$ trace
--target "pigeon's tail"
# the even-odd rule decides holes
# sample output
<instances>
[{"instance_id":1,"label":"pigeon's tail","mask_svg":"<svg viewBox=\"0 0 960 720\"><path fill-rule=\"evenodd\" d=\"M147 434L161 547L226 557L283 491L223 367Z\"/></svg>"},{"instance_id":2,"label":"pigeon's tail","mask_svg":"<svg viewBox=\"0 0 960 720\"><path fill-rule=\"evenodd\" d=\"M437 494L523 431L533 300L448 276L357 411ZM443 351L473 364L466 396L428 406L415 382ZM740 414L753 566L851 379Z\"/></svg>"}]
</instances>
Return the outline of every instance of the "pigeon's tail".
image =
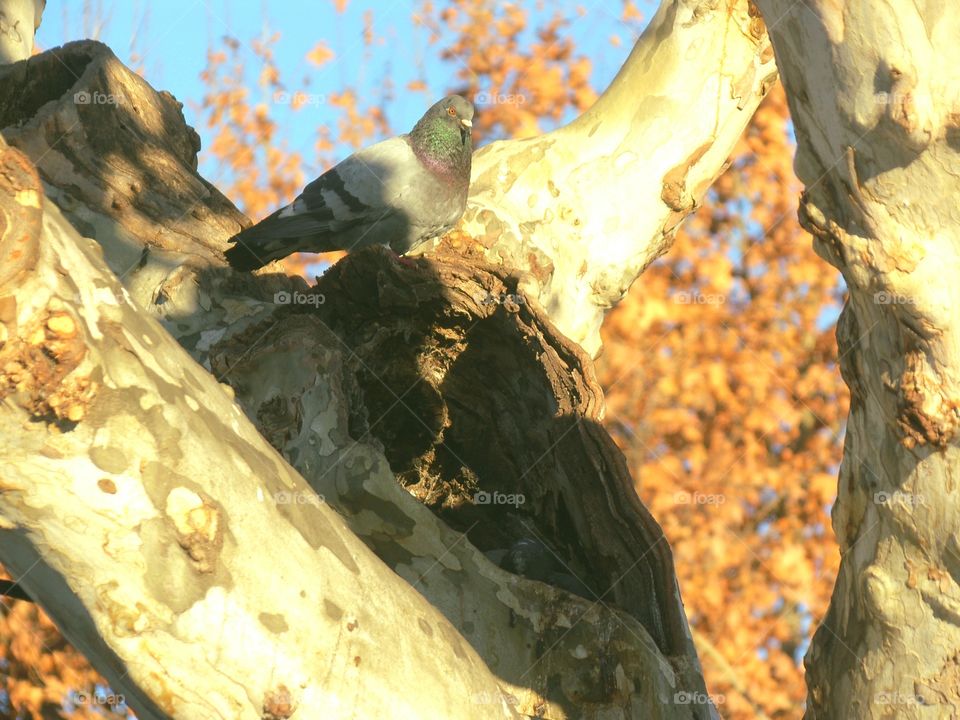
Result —
<instances>
[{"instance_id":1,"label":"pigeon's tail","mask_svg":"<svg viewBox=\"0 0 960 720\"><path fill-rule=\"evenodd\" d=\"M296 219L280 215L282 209L253 226L241 231L229 239L235 244L224 253L231 267L237 270L254 270L274 261L300 251L324 252L328 249L335 251L335 247L326 248L324 234L315 232L315 228L308 225L300 218Z\"/></svg>"},{"instance_id":2,"label":"pigeon's tail","mask_svg":"<svg viewBox=\"0 0 960 720\"><path fill-rule=\"evenodd\" d=\"M230 240L235 244L225 252L225 257L233 268L242 271L250 271L261 267L274 260L282 258L297 251L300 245L299 238L292 238L283 232L283 222L277 222L272 215L257 224L240 232Z\"/></svg>"},{"instance_id":3,"label":"pigeon's tail","mask_svg":"<svg viewBox=\"0 0 960 720\"><path fill-rule=\"evenodd\" d=\"M231 238L235 244L225 252L226 259L234 269L242 271L251 271L259 268L276 259L280 259L292 253L290 238L262 236L258 234L254 236L245 236L246 230ZM255 227L247 230L255 230Z\"/></svg>"}]
</instances>

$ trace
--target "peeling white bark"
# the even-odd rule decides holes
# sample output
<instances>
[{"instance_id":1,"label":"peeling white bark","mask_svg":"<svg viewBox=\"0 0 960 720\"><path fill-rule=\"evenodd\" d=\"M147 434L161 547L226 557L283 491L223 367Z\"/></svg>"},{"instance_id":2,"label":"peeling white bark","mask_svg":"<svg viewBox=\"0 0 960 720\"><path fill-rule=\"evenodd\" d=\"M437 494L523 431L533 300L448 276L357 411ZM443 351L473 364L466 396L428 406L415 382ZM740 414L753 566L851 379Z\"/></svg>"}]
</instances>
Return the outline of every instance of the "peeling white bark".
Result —
<instances>
[{"instance_id":1,"label":"peeling white bark","mask_svg":"<svg viewBox=\"0 0 960 720\"><path fill-rule=\"evenodd\" d=\"M592 108L566 127L533 139L497 142L475 153L470 197L462 228L485 246L487 259L527 272L524 292L538 299L560 330L595 356L601 348L599 329L606 312L619 301L646 266L669 248L681 221L697 207L704 193L725 168L731 150L777 75L764 24L745 1L723 3L700 0L665 0L615 79Z\"/></svg>"},{"instance_id":2,"label":"peeling white bark","mask_svg":"<svg viewBox=\"0 0 960 720\"><path fill-rule=\"evenodd\" d=\"M802 223L815 235L815 250L843 273L850 295L837 326L841 371L851 391L851 409L833 521L843 559L831 605L807 656L809 718L946 718L960 714L960 515L955 495L958 461L957 434L960 423L960 289L960 45L960 17L953 2L838 3L825 0L757 0L770 29L798 138L797 173L806 186L800 209Z\"/></svg>"}]
</instances>

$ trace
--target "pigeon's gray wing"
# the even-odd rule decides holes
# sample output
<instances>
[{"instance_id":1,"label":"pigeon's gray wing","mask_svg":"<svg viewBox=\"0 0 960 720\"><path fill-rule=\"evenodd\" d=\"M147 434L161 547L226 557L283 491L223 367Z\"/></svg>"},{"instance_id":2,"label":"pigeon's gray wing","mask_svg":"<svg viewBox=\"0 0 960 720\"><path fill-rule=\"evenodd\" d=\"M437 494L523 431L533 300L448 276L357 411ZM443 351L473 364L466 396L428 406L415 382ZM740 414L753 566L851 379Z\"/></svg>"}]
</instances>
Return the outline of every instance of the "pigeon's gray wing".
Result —
<instances>
[{"instance_id":1,"label":"pigeon's gray wing","mask_svg":"<svg viewBox=\"0 0 960 720\"><path fill-rule=\"evenodd\" d=\"M352 155L323 175L306 186L293 203L278 213L278 217L286 220L295 234L308 234L312 232L335 232L359 223L374 222L397 207L397 202L404 189L409 188L423 170L404 137L395 137L364 149Z\"/></svg>"},{"instance_id":2,"label":"pigeon's gray wing","mask_svg":"<svg viewBox=\"0 0 960 720\"><path fill-rule=\"evenodd\" d=\"M226 252L230 264L239 269L252 269L297 251L320 252L343 249L347 250L374 242L390 242L394 236L404 233L410 222L398 206L404 193L422 184L422 175L426 172L415 156L404 135L381 142L355 153L310 183L293 202L234 237L235 245Z\"/></svg>"}]
</instances>

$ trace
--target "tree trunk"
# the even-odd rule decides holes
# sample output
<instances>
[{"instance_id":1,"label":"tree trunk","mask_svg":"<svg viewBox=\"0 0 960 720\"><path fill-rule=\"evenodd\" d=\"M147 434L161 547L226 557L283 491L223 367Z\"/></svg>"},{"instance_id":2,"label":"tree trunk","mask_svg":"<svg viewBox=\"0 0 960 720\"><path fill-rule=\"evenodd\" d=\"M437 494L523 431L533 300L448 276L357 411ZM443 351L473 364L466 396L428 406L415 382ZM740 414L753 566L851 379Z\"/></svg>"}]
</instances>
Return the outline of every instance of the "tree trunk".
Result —
<instances>
[{"instance_id":1,"label":"tree trunk","mask_svg":"<svg viewBox=\"0 0 960 720\"><path fill-rule=\"evenodd\" d=\"M801 223L814 235L817 252L841 271L850 291L837 328L841 372L851 391L851 408L833 522L843 558L829 613L818 629L806 659L809 690L807 714L809 718L945 718L960 715L960 559L960 516L955 498L957 429L960 424L960 301L956 273L960 265L960 17L948 1L884 3L882 12L868 3L838 3L821 0L757 0L771 31L797 134L796 172L807 187L800 204Z\"/></svg>"},{"instance_id":2,"label":"tree trunk","mask_svg":"<svg viewBox=\"0 0 960 720\"><path fill-rule=\"evenodd\" d=\"M28 58L33 54L34 42L34 34L40 23L46 0L0 0L0 66Z\"/></svg>"},{"instance_id":3,"label":"tree trunk","mask_svg":"<svg viewBox=\"0 0 960 720\"><path fill-rule=\"evenodd\" d=\"M168 93L156 93L97 43L75 43L0 71L0 126L6 139L36 164L39 180L17 149L5 150L2 240L0 383L3 453L10 461L0 496L0 558L143 717L236 717L339 716L338 706L363 716L662 718L716 716L707 698L663 532L636 497L621 454L599 424L604 406L590 358L554 322L586 341L606 308L596 303L575 322L561 288L575 294L599 276L574 272L538 273L537 243L573 264L586 232L559 228L532 235L526 225L532 205L516 203L524 184L559 170L578 142L585 153L571 202L550 211L560 218L571 208L583 218L620 215L645 193L665 204L654 239L632 239L637 260L617 281L618 293L667 245L665 239L715 175L764 90L772 64L762 59L762 33L743 10L720 17L709 3L667 2L591 121L576 122L536 164L517 153L535 142L496 144L480 155L474 197L507 188L497 221L479 211L496 264L471 263L438 250L412 268L400 267L378 248L347 257L315 287L278 275L240 276L225 268L219 253L246 219L195 171L199 140ZM689 129L702 135L662 144L663 125L638 111L647 66L653 54L676 84L687 63L712 67L714 123ZM642 129L659 149L651 168L696 145L665 183L632 189L630 205L598 205L599 181L586 193L584 177L643 145ZM523 179L498 182L481 168L522 163L532 169ZM696 113L655 98L647 102L678 121ZM722 47L708 38L719 27L728 28L726 64L711 64ZM636 182L642 162L621 161L626 182ZM63 221L98 241L103 259ZM421 594L375 562L363 543ZM291 465L266 447L255 426Z\"/></svg>"}]
</instances>

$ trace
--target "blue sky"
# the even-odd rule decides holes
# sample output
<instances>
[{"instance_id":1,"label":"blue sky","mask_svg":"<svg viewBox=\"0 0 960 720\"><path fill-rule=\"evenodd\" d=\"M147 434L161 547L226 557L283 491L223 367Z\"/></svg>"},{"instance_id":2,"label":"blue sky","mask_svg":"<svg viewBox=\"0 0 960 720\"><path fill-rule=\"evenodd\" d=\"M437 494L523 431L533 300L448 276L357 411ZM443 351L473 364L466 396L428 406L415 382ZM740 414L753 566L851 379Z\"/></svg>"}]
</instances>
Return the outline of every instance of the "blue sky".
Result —
<instances>
[{"instance_id":1,"label":"blue sky","mask_svg":"<svg viewBox=\"0 0 960 720\"><path fill-rule=\"evenodd\" d=\"M457 61L439 59L440 44L429 45L429 30L414 23L413 14L423 8L420 0L350 0L344 13L336 12L332 0L309 3L271 3L264 0L67 0L49 3L36 39L41 50L90 36L104 42L129 66L142 65L144 75L155 89L171 91L183 104L187 122L199 131L205 149L213 136L198 115L204 88L200 80L209 48L222 49L224 36L233 37L243 45L242 54L248 61L248 73L255 79L260 65L248 48L251 41L279 33L281 38L274 47L281 78L296 89L308 83L310 92L322 95L353 87L361 94L361 105L380 105L395 132L407 131L431 102L459 85ZM603 89L628 55L638 31L651 18L656 6L647 0L637 3L644 15L642 23L622 23L622 0L554 0L550 2L521 2L531 15L527 37L532 39L537 28L557 13L571 21L564 34L574 40L577 50L593 60L593 86ZM324 169L313 164L317 126L335 123L340 116L337 109L318 104L296 113L288 108L271 107L289 149L298 151L307 161L305 171L310 178ZM336 54L336 59L317 69L304 56L322 39ZM365 48L361 35L366 11L373 11L375 44ZM200 171L213 182L223 180L210 157L201 151ZM421 79L430 90L429 95L404 91L408 82ZM344 158L352 149L336 147L333 155ZM613 35L620 37L619 47L610 42Z\"/></svg>"}]
</instances>

